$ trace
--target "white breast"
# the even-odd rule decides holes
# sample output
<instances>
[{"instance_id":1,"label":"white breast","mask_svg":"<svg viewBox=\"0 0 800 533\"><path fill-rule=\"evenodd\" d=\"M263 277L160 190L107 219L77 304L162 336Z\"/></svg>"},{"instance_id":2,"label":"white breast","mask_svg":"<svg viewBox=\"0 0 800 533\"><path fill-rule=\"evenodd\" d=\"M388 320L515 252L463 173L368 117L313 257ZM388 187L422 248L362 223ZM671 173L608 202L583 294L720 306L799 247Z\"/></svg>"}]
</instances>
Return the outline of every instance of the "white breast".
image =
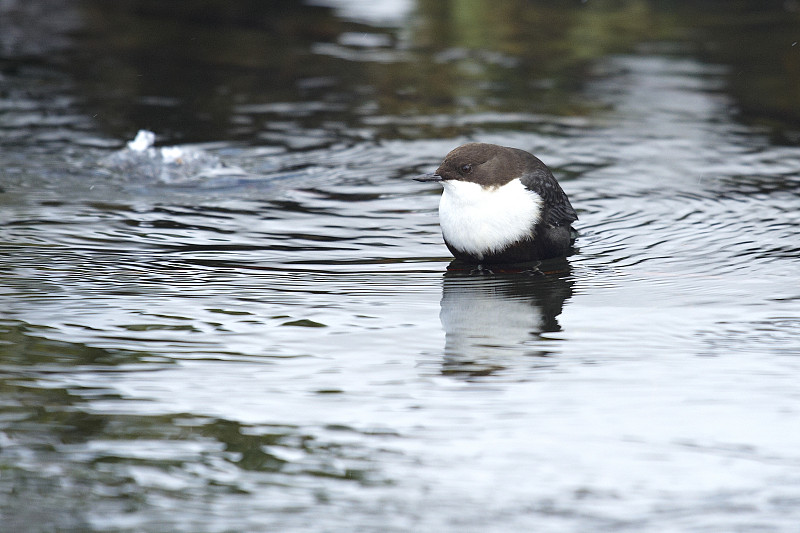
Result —
<instances>
[{"instance_id":1,"label":"white breast","mask_svg":"<svg viewBox=\"0 0 800 533\"><path fill-rule=\"evenodd\" d=\"M479 184L455 180L442 181L444 188L439 207L440 224L444 238L452 246L481 260L485 253L501 250L529 233L534 225L541 219L542 200L539 195L527 189L517 178L503 186L494 188L484 188Z\"/></svg>"}]
</instances>

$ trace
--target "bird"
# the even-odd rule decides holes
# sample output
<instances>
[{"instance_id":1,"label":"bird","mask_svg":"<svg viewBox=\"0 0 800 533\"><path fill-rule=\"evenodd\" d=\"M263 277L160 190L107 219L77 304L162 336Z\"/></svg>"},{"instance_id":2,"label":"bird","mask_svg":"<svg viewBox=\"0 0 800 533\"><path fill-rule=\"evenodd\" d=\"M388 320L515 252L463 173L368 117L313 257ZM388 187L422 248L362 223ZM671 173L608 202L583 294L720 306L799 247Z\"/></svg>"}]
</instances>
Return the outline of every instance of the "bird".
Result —
<instances>
[{"instance_id":1,"label":"bird","mask_svg":"<svg viewBox=\"0 0 800 533\"><path fill-rule=\"evenodd\" d=\"M456 259L477 264L514 264L566 256L571 252L577 233L571 225L578 217L567 196L547 166L538 158L524 150L484 143L467 143L449 152L435 172L415 177L417 181L442 183L443 191L439 206L440 225L445 244Z\"/></svg>"}]
</instances>

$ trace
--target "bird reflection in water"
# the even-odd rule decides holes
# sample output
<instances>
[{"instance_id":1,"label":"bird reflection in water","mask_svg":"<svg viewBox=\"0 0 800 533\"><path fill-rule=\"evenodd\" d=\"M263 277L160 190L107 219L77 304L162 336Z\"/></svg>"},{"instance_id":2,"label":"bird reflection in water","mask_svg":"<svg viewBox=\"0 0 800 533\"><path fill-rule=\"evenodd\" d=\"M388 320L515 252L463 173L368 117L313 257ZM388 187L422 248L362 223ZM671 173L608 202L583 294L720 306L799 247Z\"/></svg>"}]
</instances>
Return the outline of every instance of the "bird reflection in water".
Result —
<instances>
[{"instance_id":1,"label":"bird reflection in water","mask_svg":"<svg viewBox=\"0 0 800 533\"><path fill-rule=\"evenodd\" d=\"M571 297L573 284L569 262L562 258L516 268L507 266L486 268L455 260L450 264L444 276L440 318L445 334L445 354L441 373L466 378L498 374L516 367L549 367L553 365L547 358L550 352L541 337L543 333L560 331L558 320L566 300Z\"/></svg>"}]
</instances>

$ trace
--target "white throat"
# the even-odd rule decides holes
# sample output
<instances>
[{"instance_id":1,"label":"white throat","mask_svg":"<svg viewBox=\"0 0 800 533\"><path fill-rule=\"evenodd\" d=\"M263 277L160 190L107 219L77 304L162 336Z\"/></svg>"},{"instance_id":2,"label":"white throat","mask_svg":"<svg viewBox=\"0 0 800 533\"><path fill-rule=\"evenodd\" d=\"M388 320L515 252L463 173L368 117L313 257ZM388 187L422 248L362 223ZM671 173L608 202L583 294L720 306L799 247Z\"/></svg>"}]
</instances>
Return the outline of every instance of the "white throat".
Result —
<instances>
[{"instance_id":1,"label":"white throat","mask_svg":"<svg viewBox=\"0 0 800 533\"><path fill-rule=\"evenodd\" d=\"M534 225L540 221L543 201L539 195L525 187L519 179L515 179L501 187L485 188L476 183L457 180L442 181L444 188L439 207L440 224L444 238L453 247L481 259L487 253L499 251L530 233Z\"/></svg>"}]
</instances>

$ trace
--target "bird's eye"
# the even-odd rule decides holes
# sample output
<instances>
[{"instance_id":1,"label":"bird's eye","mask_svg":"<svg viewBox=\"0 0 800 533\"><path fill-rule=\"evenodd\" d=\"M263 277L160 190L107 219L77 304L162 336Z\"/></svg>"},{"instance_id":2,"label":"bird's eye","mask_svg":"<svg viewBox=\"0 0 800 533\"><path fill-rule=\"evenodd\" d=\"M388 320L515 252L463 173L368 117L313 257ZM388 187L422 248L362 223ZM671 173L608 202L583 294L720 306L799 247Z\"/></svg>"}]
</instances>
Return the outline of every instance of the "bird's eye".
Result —
<instances>
[{"instance_id":1,"label":"bird's eye","mask_svg":"<svg viewBox=\"0 0 800 533\"><path fill-rule=\"evenodd\" d=\"M472 170L472 165L470 164L463 164L460 169L463 174L469 174Z\"/></svg>"}]
</instances>

